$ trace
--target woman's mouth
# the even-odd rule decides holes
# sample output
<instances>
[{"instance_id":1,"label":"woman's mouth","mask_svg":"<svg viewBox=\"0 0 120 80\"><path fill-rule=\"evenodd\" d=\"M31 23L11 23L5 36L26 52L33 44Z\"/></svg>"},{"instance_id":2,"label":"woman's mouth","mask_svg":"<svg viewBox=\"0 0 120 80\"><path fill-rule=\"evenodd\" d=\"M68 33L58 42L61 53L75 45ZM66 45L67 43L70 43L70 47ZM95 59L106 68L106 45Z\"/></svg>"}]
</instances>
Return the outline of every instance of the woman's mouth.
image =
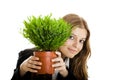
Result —
<instances>
[{"instance_id":1,"label":"woman's mouth","mask_svg":"<svg viewBox=\"0 0 120 80\"><path fill-rule=\"evenodd\" d=\"M76 54L77 52L77 50L69 48L68 49L72 54Z\"/></svg>"}]
</instances>

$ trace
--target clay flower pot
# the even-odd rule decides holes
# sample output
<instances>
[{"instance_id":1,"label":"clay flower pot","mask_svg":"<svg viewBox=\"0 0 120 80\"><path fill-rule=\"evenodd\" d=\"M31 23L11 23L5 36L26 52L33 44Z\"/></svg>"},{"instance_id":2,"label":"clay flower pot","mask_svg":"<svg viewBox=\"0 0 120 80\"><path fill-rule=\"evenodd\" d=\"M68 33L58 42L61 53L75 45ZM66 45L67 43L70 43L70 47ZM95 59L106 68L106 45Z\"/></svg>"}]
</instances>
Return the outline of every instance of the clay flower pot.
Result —
<instances>
[{"instance_id":1,"label":"clay flower pot","mask_svg":"<svg viewBox=\"0 0 120 80\"><path fill-rule=\"evenodd\" d=\"M52 63L52 59L57 57L56 53L53 51L37 51L33 53L35 54L34 55L37 57L39 57L39 61L42 62L42 65L40 70L38 70L38 74L53 74L54 72L54 68L52 67L53 61Z\"/></svg>"}]
</instances>

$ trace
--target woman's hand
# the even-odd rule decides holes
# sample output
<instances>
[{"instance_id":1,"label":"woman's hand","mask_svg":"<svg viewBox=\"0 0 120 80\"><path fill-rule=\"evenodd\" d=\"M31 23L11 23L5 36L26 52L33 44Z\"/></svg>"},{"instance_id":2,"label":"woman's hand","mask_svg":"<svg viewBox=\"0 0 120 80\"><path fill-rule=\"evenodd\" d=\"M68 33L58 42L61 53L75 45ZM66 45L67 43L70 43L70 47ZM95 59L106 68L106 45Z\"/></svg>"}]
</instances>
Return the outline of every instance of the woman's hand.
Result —
<instances>
[{"instance_id":1,"label":"woman's hand","mask_svg":"<svg viewBox=\"0 0 120 80\"><path fill-rule=\"evenodd\" d=\"M53 62L55 63L51 66L55 68L55 70L58 70L60 74L64 77L66 77L68 75L68 71L67 71L65 63L62 58L61 55L61 53L60 52L56 52L56 54L59 56L56 58L52 59L52 63Z\"/></svg>"},{"instance_id":2,"label":"woman's hand","mask_svg":"<svg viewBox=\"0 0 120 80\"><path fill-rule=\"evenodd\" d=\"M22 76L27 72L29 71L34 73L39 72L37 70L42 68L40 66L43 64L37 60L39 60L39 58L34 56L31 56L25 60L20 66L20 72L21 76Z\"/></svg>"}]
</instances>

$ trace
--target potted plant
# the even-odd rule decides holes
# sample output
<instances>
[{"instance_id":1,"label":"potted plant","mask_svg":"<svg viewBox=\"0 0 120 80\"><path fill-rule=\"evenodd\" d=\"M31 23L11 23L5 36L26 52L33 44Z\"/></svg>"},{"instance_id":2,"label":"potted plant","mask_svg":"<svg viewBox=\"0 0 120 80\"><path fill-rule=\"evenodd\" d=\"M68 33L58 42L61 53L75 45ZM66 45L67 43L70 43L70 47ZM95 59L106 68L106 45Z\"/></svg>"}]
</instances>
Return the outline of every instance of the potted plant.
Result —
<instances>
[{"instance_id":1,"label":"potted plant","mask_svg":"<svg viewBox=\"0 0 120 80\"><path fill-rule=\"evenodd\" d=\"M34 55L39 57L41 62L42 62L42 65L40 71L39 69L39 74L52 74L54 73L54 69L52 68L52 64L53 64L51 60L51 59L56 57L55 51L58 50L59 47L67 40L71 33L71 25L66 22L61 18L58 19L52 18L52 14L49 15L43 16L34 17L36 16L34 16L28 17L28 20L24 20L24 28L22 29L22 33L24 37L28 39L32 44L34 44L37 49L38 50L34 52Z\"/></svg>"}]
</instances>

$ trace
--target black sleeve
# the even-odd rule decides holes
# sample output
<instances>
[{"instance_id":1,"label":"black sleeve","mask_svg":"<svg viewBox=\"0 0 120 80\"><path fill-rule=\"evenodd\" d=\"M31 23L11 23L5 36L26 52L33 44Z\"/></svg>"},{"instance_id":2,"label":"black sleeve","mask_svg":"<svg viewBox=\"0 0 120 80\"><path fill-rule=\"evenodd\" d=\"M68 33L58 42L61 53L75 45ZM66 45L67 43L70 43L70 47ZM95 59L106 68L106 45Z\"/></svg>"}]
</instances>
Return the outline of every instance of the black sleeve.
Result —
<instances>
[{"instance_id":1,"label":"black sleeve","mask_svg":"<svg viewBox=\"0 0 120 80\"><path fill-rule=\"evenodd\" d=\"M19 55L16 67L16 69L14 69L14 72L12 77L11 80L28 80L25 78L29 77L30 73L28 71L22 78L20 75L20 71L19 71L21 63L25 60L32 55L33 55L33 50L29 49L27 49L25 50L20 52Z\"/></svg>"}]
</instances>

